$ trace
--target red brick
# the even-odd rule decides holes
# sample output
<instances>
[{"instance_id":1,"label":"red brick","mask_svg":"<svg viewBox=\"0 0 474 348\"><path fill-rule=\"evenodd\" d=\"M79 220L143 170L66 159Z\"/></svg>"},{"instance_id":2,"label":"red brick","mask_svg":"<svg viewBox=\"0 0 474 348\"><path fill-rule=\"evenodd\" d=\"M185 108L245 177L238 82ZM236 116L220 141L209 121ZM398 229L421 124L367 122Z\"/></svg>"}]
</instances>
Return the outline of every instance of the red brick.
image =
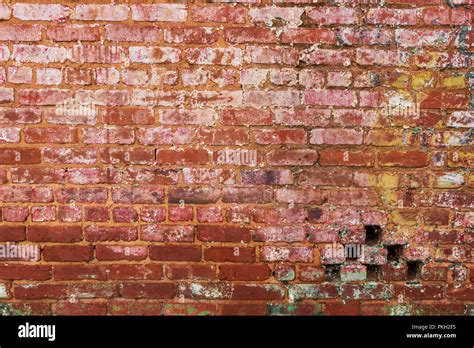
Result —
<instances>
[{"instance_id":1,"label":"red brick","mask_svg":"<svg viewBox=\"0 0 474 348\"><path fill-rule=\"evenodd\" d=\"M337 166L372 166L374 161L374 156L370 153L360 152L338 151L325 150L320 152L320 164L324 166L326 165Z\"/></svg>"},{"instance_id":2,"label":"red brick","mask_svg":"<svg viewBox=\"0 0 474 348\"><path fill-rule=\"evenodd\" d=\"M240 27L238 28L229 28L225 29L224 33L226 41L232 44L253 43L275 43L277 39L275 32L270 29L266 28L250 28Z\"/></svg>"},{"instance_id":3,"label":"red brick","mask_svg":"<svg viewBox=\"0 0 474 348\"><path fill-rule=\"evenodd\" d=\"M13 242L22 241L26 239L26 228L23 226L15 226L3 225L0 229L0 241L5 242Z\"/></svg>"},{"instance_id":4,"label":"red brick","mask_svg":"<svg viewBox=\"0 0 474 348\"><path fill-rule=\"evenodd\" d=\"M37 127L33 128L28 128L24 130L25 138L26 143L72 143L77 142L78 139L76 130L72 128L62 127Z\"/></svg>"},{"instance_id":5,"label":"red brick","mask_svg":"<svg viewBox=\"0 0 474 348\"><path fill-rule=\"evenodd\" d=\"M10 264L4 263L6 264L0 264L0 278L7 280L33 280L42 281L47 280L51 278L51 266L41 265L32 265Z\"/></svg>"},{"instance_id":6,"label":"red brick","mask_svg":"<svg viewBox=\"0 0 474 348\"><path fill-rule=\"evenodd\" d=\"M419 151L392 151L388 152L382 152L378 154L378 161L381 166L387 166L410 167L423 167L428 165L428 158L426 153Z\"/></svg>"},{"instance_id":7,"label":"red brick","mask_svg":"<svg viewBox=\"0 0 474 348\"><path fill-rule=\"evenodd\" d=\"M326 29L287 29L282 33L281 40L284 43L307 44L336 44L336 34L332 30Z\"/></svg>"},{"instance_id":8,"label":"red brick","mask_svg":"<svg viewBox=\"0 0 474 348\"><path fill-rule=\"evenodd\" d=\"M257 264L253 265L241 264L243 265L221 265L219 268L219 279L232 281L249 280L257 281L258 280L265 280L269 278L271 274L271 270L268 266L264 264L258 265Z\"/></svg>"},{"instance_id":9,"label":"red brick","mask_svg":"<svg viewBox=\"0 0 474 348\"><path fill-rule=\"evenodd\" d=\"M267 154L267 163L270 165L312 165L316 162L318 158L318 154L316 150L304 150L273 150Z\"/></svg>"},{"instance_id":10,"label":"red brick","mask_svg":"<svg viewBox=\"0 0 474 348\"><path fill-rule=\"evenodd\" d=\"M150 247L150 259L154 260L165 261L190 261L199 262L201 259L201 253L202 255L201 247L195 246L187 246L171 245L166 246L154 246Z\"/></svg>"},{"instance_id":11,"label":"red brick","mask_svg":"<svg viewBox=\"0 0 474 348\"><path fill-rule=\"evenodd\" d=\"M45 261L75 262L83 262L90 261L93 256L93 247L89 246L67 245L58 245L54 246L45 246L43 250L43 257Z\"/></svg>"},{"instance_id":12,"label":"red brick","mask_svg":"<svg viewBox=\"0 0 474 348\"><path fill-rule=\"evenodd\" d=\"M105 302L99 302L101 303L93 302L82 302L78 304L74 304L66 301L56 303L53 307L53 312L55 315L66 316L101 316L106 315L107 310L107 306Z\"/></svg>"},{"instance_id":13,"label":"red brick","mask_svg":"<svg viewBox=\"0 0 474 348\"><path fill-rule=\"evenodd\" d=\"M136 261L140 261L145 259L147 255L147 246L125 245L108 245L100 244L96 246L96 256L97 260L102 261L117 261L121 260Z\"/></svg>"},{"instance_id":14,"label":"red brick","mask_svg":"<svg viewBox=\"0 0 474 348\"><path fill-rule=\"evenodd\" d=\"M210 247L204 249L204 260L208 261L221 262L255 262L255 248L247 247L243 247L237 246L235 247Z\"/></svg>"},{"instance_id":15,"label":"red brick","mask_svg":"<svg viewBox=\"0 0 474 348\"><path fill-rule=\"evenodd\" d=\"M250 233L249 229L245 227L241 227L210 225L202 225L197 227L197 239L204 242L232 242L237 243L250 241Z\"/></svg>"}]
</instances>

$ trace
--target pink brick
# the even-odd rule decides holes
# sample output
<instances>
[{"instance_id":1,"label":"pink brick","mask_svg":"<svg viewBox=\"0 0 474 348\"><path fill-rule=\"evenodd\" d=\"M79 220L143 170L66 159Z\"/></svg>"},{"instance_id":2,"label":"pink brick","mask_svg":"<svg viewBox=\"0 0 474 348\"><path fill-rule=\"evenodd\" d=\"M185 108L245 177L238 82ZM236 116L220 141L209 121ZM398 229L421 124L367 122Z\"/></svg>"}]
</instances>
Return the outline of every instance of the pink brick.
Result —
<instances>
[{"instance_id":1,"label":"pink brick","mask_svg":"<svg viewBox=\"0 0 474 348\"><path fill-rule=\"evenodd\" d=\"M274 106L295 106L300 105L300 96L298 91L294 90L288 90L286 91L249 91L245 93L244 98L244 103L249 106L259 107Z\"/></svg>"},{"instance_id":2,"label":"pink brick","mask_svg":"<svg viewBox=\"0 0 474 348\"><path fill-rule=\"evenodd\" d=\"M8 20L11 16L11 10L9 6L5 4L0 4L0 20Z\"/></svg>"},{"instance_id":3,"label":"pink brick","mask_svg":"<svg viewBox=\"0 0 474 348\"><path fill-rule=\"evenodd\" d=\"M99 26L95 25L88 26L86 25L71 24L69 25L65 25L47 26L46 33L47 37L51 40L60 42L65 41L98 41L100 38L100 30Z\"/></svg>"},{"instance_id":4,"label":"pink brick","mask_svg":"<svg viewBox=\"0 0 474 348\"><path fill-rule=\"evenodd\" d=\"M36 222L55 221L56 219L56 207L54 206L33 206L31 209L31 217L32 221Z\"/></svg>"},{"instance_id":5,"label":"pink brick","mask_svg":"<svg viewBox=\"0 0 474 348\"><path fill-rule=\"evenodd\" d=\"M346 87L350 85L352 80L352 73L350 72L338 71L329 71L327 75L327 86L330 87Z\"/></svg>"},{"instance_id":6,"label":"pink brick","mask_svg":"<svg viewBox=\"0 0 474 348\"><path fill-rule=\"evenodd\" d=\"M149 80L148 75L146 70L132 69L129 69L122 71L122 82L127 85L130 86L137 86L146 85L148 81Z\"/></svg>"},{"instance_id":7,"label":"pink brick","mask_svg":"<svg viewBox=\"0 0 474 348\"><path fill-rule=\"evenodd\" d=\"M71 53L68 48L39 45L34 46L28 45L13 45L12 59L18 62L43 63L62 63L71 57Z\"/></svg>"},{"instance_id":8,"label":"pink brick","mask_svg":"<svg viewBox=\"0 0 474 348\"><path fill-rule=\"evenodd\" d=\"M18 128L8 128L0 127L0 143L10 143L19 142L20 140L20 129Z\"/></svg>"},{"instance_id":9,"label":"pink brick","mask_svg":"<svg viewBox=\"0 0 474 348\"><path fill-rule=\"evenodd\" d=\"M164 22L168 21L177 22L182 22L186 20L187 16L187 12L186 5L182 4L145 4L141 5L131 5L132 17L133 21L153 21Z\"/></svg>"},{"instance_id":10,"label":"pink brick","mask_svg":"<svg viewBox=\"0 0 474 348\"><path fill-rule=\"evenodd\" d=\"M76 222L81 221L82 217L82 208L78 206L60 206L59 208L58 215L58 219L63 222Z\"/></svg>"},{"instance_id":11,"label":"pink brick","mask_svg":"<svg viewBox=\"0 0 474 348\"><path fill-rule=\"evenodd\" d=\"M179 49L168 47L141 47L133 46L129 48L130 56L131 61L136 62L148 64L161 63L177 63L180 59L180 53Z\"/></svg>"},{"instance_id":12,"label":"pink brick","mask_svg":"<svg viewBox=\"0 0 474 348\"><path fill-rule=\"evenodd\" d=\"M222 212L221 208L217 207L198 207L197 210L197 218L199 222L210 223L216 223L221 222L223 221Z\"/></svg>"},{"instance_id":13,"label":"pink brick","mask_svg":"<svg viewBox=\"0 0 474 348\"><path fill-rule=\"evenodd\" d=\"M345 144L348 145L358 145L362 144L363 138L363 131L359 130L349 129L313 129L310 134L310 143L320 145L324 144L339 145Z\"/></svg>"},{"instance_id":14,"label":"pink brick","mask_svg":"<svg viewBox=\"0 0 474 348\"><path fill-rule=\"evenodd\" d=\"M82 140L84 144L133 144L135 139L134 130L129 128L113 128L101 129L91 128L87 128L82 130Z\"/></svg>"},{"instance_id":15,"label":"pink brick","mask_svg":"<svg viewBox=\"0 0 474 348\"><path fill-rule=\"evenodd\" d=\"M218 40L220 35L218 30L214 28L210 27L185 27L181 28L164 29L164 41L168 43L201 44L213 44Z\"/></svg>"},{"instance_id":16,"label":"pink brick","mask_svg":"<svg viewBox=\"0 0 474 348\"><path fill-rule=\"evenodd\" d=\"M24 84L31 84L32 82L32 69L28 67L9 67L8 70L8 78L9 82L13 83Z\"/></svg>"},{"instance_id":17,"label":"pink brick","mask_svg":"<svg viewBox=\"0 0 474 348\"><path fill-rule=\"evenodd\" d=\"M204 6L200 4L193 6L192 11L192 20L195 22L207 22L230 23L245 23L245 16L247 9L243 7L238 6L226 5L214 5Z\"/></svg>"},{"instance_id":18,"label":"pink brick","mask_svg":"<svg viewBox=\"0 0 474 348\"><path fill-rule=\"evenodd\" d=\"M155 207L153 208L142 208L140 211L140 217L142 221L147 222L160 222L165 220L166 218L166 209L163 207Z\"/></svg>"},{"instance_id":19,"label":"pink brick","mask_svg":"<svg viewBox=\"0 0 474 348\"><path fill-rule=\"evenodd\" d=\"M160 36L161 31L158 27L150 25L142 26L123 24L109 24L105 26L106 36L107 40L119 42L121 41L126 42L157 42Z\"/></svg>"},{"instance_id":20,"label":"pink brick","mask_svg":"<svg viewBox=\"0 0 474 348\"><path fill-rule=\"evenodd\" d=\"M347 90L340 90L320 89L318 90L310 90L305 92L303 98L305 103L312 105L333 106L355 106L357 102L357 97L355 92Z\"/></svg>"},{"instance_id":21,"label":"pink brick","mask_svg":"<svg viewBox=\"0 0 474 348\"><path fill-rule=\"evenodd\" d=\"M141 227L141 238L146 241L167 242L192 242L194 239L194 228L191 226L185 226L163 225L145 225Z\"/></svg>"},{"instance_id":22,"label":"pink brick","mask_svg":"<svg viewBox=\"0 0 474 348\"><path fill-rule=\"evenodd\" d=\"M302 55L302 60L309 64L320 65L350 66L351 62L353 57L353 53L352 51L340 49L341 50L329 49L320 49L316 49Z\"/></svg>"},{"instance_id":23,"label":"pink brick","mask_svg":"<svg viewBox=\"0 0 474 348\"><path fill-rule=\"evenodd\" d=\"M407 66L408 57L406 53L401 51L369 50L371 49L358 49L356 55L356 63L363 65L369 65L392 66Z\"/></svg>"},{"instance_id":24,"label":"pink brick","mask_svg":"<svg viewBox=\"0 0 474 348\"><path fill-rule=\"evenodd\" d=\"M325 25L341 24L345 25L356 24L360 21L358 20L359 12L357 8L332 7L323 7L307 10L307 14L310 20L316 24Z\"/></svg>"},{"instance_id":25,"label":"pink brick","mask_svg":"<svg viewBox=\"0 0 474 348\"><path fill-rule=\"evenodd\" d=\"M10 51L8 47L3 45L0 45L0 61L7 61L9 59L10 55Z\"/></svg>"},{"instance_id":26,"label":"pink brick","mask_svg":"<svg viewBox=\"0 0 474 348\"><path fill-rule=\"evenodd\" d=\"M159 128L150 128L142 129L138 130L137 135L137 139L140 143L145 145L156 144L187 144L191 142L193 134L192 128L169 128L161 127Z\"/></svg>"},{"instance_id":27,"label":"pink brick","mask_svg":"<svg viewBox=\"0 0 474 348\"><path fill-rule=\"evenodd\" d=\"M87 45L76 45L72 47L71 60L78 63L100 63L105 64L120 63L125 61L125 52L124 48L119 46Z\"/></svg>"},{"instance_id":28,"label":"pink brick","mask_svg":"<svg viewBox=\"0 0 474 348\"><path fill-rule=\"evenodd\" d=\"M68 100L72 97L72 91L64 89L22 89L18 91L18 99L21 105L55 105L59 103L64 102Z\"/></svg>"},{"instance_id":29,"label":"pink brick","mask_svg":"<svg viewBox=\"0 0 474 348\"><path fill-rule=\"evenodd\" d=\"M96 4L92 5L79 5L75 7L74 15L74 19L79 20L102 21L122 21L126 20L129 16L129 10L128 6L122 5L101 5Z\"/></svg>"},{"instance_id":30,"label":"pink brick","mask_svg":"<svg viewBox=\"0 0 474 348\"><path fill-rule=\"evenodd\" d=\"M57 21L64 21L68 19L72 11L67 7L62 5L56 4L50 4L46 5L40 4L32 4L18 3L13 6L13 17L23 20L34 20Z\"/></svg>"},{"instance_id":31,"label":"pink brick","mask_svg":"<svg viewBox=\"0 0 474 348\"><path fill-rule=\"evenodd\" d=\"M296 65L299 59L299 52L296 48L284 47L275 47L253 46L247 46L246 51L246 59L249 63L262 64L277 64L292 65Z\"/></svg>"},{"instance_id":32,"label":"pink brick","mask_svg":"<svg viewBox=\"0 0 474 348\"><path fill-rule=\"evenodd\" d=\"M367 14L366 19L367 24L376 24L395 25L393 26L402 25L416 25L417 20L419 13L417 9L400 9L382 8L377 9L370 9Z\"/></svg>"},{"instance_id":33,"label":"pink brick","mask_svg":"<svg viewBox=\"0 0 474 348\"><path fill-rule=\"evenodd\" d=\"M292 262L312 262L313 258L313 251L311 247L282 247L266 246L262 246L260 257L262 261L273 262L285 261Z\"/></svg>"},{"instance_id":34,"label":"pink brick","mask_svg":"<svg viewBox=\"0 0 474 348\"><path fill-rule=\"evenodd\" d=\"M29 209L28 207L16 206L4 206L2 209L2 213L4 221L13 222L24 222L27 218L29 214Z\"/></svg>"},{"instance_id":35,"label":"pink brick","mask_svg":"<svg viewBox=\"0 0 474 348\"><path fill-rule=\"evenodd\" d=\"M191 49L186 49L185 53L187 61L191 64L208 65L230 65L237 66L242 63L242 51L237 48L189 48Z\"/></svg>"},{"instance_id":36,"label":"pink brick","mask_svg":"<svg viewBox=\"0 0 474 348\"><path fill-rule=\"evenodd\" d=\"M57 85L61 84L62 80L62 73L61 69L51 68L41 68L36 70L36 80L37 84L48 85Z\"/></svg>"},{"instance_id":37,"label":"pink brick","mask_svg":"<svg viewBox=\"0 0 474 348\"><path fill-rule=\"evenodd\" d=\"M281 20L285 22L291 26L298 26L302 24L301 16L304 12L304 8L294 7L263 7L261 8L251 8L249 12L251 18L253 22L264 22L271 25L274 21Z\"/></svg>"},{"instance_id":38,"label":"pink brick","mask_svg":"<svg viewBox=\"0 0 474 348\"><path fill-rule=\"evenodd\" d=\"M190 221L192 220L194 215L193 208L192 206L170 206L168 209L168 219L173 222L186 221Z\"/></svg>"},{"instance_id":39,"label":"pink brick","mask_svg":"<svg viewBox=\"0 0 474 348\"><path fill-rule=\"evenodd\" d=\"M12 88L0 88L0 104L5 103L9 103L13 101L14 97L14 92Z\"/></svg>"},{"instance_id":40,"label":"pink brick","mask_svg":"<svg viewBox=\"0 0 474 348\"><path fill-rule=\"evenodd\" d=\"M38 25L22 24L0 24L0 41L23 41L32 42L41 40L41 30Z\"/></svg>"}]
</instances>

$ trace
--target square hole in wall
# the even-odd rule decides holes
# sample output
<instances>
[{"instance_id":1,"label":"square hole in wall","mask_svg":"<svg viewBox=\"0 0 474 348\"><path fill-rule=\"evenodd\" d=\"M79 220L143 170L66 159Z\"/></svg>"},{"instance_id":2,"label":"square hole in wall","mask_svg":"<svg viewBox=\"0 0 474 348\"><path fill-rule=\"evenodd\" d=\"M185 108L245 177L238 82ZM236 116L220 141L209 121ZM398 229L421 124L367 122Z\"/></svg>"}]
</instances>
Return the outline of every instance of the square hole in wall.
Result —
<instances>
[{"instance_id":1,"label":"square hole in wall","mask_svg":"<svg viewBox=\"0 0 474 348\"><path fill-rule=\"evenodd\" d=\"M378 265L367 265L367 280L372 281L377 281L381 280L382 276L382 267Z\"/></svg>"},{"instance_id":2,"label":"square hole in wall","mask_svg":"<svg viewBox=\"0 0 474 348\"><path fill-rule=\"evenodd\" d=\"M366 236L366 244L370 246L378 245L381 241L381 234L382 230L381 230L380 226L374 225L365 225L364 228L365 228Z\"/></svg>"},{"instance_id":3,"label":"square hole in wall","mask_svg":"<svg viewBox=\"0 0 474 348\"><path fill-rule=\"evenodd\" d=\"M399 261L403 253L404 246L402 245L391 245L387 246L387 252L388 250L387 259L389 261Z\"/></svg>"},{"instance_id":4,"label":"square hole in wall","mask_svg":"<svg viewBox=\"0 0 474 348\"><path fill-rule=\"evenodd\" d=\"M325 280L328 281L336 281L340 280L340 265L326 265L325 268Z\"/></svg>"},{"instance_id":5,"label":"square hole in wall","mask_svg":"<svg viewBox=\"0 0 474 348\"><path fill-rule=\"evenodd\" d=\"M408 272L407 278L409 281L418 279L418 278L420 274L423 263L420 261L407 261L407 274Z\"/></svg>"}]
</instances>

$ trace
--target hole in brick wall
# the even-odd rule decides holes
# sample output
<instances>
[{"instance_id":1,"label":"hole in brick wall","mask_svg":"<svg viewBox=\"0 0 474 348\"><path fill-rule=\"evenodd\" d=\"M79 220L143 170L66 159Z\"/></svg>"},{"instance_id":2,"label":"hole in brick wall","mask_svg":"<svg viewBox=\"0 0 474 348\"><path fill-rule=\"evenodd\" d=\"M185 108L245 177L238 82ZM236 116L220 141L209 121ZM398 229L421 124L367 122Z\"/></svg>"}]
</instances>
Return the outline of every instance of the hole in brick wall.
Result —
<instances>
[{"instance_id":1,"label":"hole in brick wall","mask_svg":"<svg viewBox=\"0 0 474 348\"><path fill-rule=\"evenodd\" d=\"M367 280L372 281L376 281L381 280L382 271L382 267L377 265L367 265Z\"/></svg>"},{"instance_id":2,"label":"hole in brick wall","mask_svg":"<svg viewBox=\"0 0 474 348\"><path fill-rule=\"evenodd\" d=\"M408 280L413 280L417 279L420 274L423 263L420 261L408 261L407 264L407 266Z\"/></svg>"},{"instance_id":3,"label":"hole in brick wall","mask_svg":"<svg viewBox=\"0 0 474 348\"><path fill-rule=\"evenodd\" d=\"M388 250L387 259L389 261L398 261L402 255L403 251L403 245L391 245L387 246L387 252Z\"/></svg>"},{"instance_id":4,"label":"hole in brick wall","mask_svg":"<svg viewBox=\"0 0 474 348\"><path fill-rule=\"evenodd\" d=\"M381 230L380 226L372 225L366 225L364 226L366 233L366 244L370 246L373 246L378 244L381 240Z\"/></svg>"},{"instance_id":5,"label":"hole in brick wall","mask_svg":"<svg viewBox=\"0 0 474 348\"><path fill-rule=\"evenodd\" d=\"M326 265L325 268L325 277L326 281L338 281L340 278L340 265Z\"/></svg>"}]
</instances>

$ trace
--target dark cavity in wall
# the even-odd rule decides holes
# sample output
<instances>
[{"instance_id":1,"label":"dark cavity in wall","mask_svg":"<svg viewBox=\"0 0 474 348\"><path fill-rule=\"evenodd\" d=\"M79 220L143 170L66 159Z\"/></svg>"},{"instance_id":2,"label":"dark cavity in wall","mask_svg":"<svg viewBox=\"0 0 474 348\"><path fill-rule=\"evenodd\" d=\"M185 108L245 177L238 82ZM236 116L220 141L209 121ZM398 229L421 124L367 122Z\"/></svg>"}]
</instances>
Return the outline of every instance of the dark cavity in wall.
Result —
<instances>
[{"instance_id":1,"label":"dark cavity in wall","mask_svg":"<svg viewBox=\"0 0 474 348\"><path fill-rule=\"evenodd\" d=\"M381 239L381 233L382 231L380 226L374 225L365 225L364 228L365 228L366 236L366 244L370 246L374 246L380 243Z\"/></svg>"}]
</instances>

